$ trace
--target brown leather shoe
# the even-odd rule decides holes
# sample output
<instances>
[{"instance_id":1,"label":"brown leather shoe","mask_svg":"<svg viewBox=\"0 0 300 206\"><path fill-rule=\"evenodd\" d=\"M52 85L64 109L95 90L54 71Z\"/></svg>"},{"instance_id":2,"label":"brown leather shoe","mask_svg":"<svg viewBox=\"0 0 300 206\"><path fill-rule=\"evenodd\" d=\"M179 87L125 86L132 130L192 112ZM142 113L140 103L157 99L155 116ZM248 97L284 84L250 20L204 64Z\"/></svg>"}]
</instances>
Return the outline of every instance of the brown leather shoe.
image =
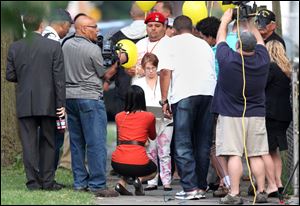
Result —
<instances>
[{"instance_id":1,"label":"brown leather shoe","mask_svg":"<svg viewBox=\"0 0 300 206\"><path fill-rule=\"evenodd\" d=\"M98 189L96 190L92 190L92 191L96 197L115 197L119 196L119 193L117 191L108 189Z\"/></svg>"}]
</instances>

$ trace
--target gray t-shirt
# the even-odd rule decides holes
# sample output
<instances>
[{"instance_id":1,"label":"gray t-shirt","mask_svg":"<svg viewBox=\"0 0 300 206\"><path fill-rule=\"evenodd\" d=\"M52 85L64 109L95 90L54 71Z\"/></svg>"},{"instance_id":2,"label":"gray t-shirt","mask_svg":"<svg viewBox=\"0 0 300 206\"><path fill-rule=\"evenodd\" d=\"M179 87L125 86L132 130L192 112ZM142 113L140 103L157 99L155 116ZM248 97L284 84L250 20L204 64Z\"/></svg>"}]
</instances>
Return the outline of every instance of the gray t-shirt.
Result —
<instances>
[{"instance_id":1,"label":"gray t-shirt","mask_svg":"<svg viewBox=\"0 0 300 206\"><path fill-rule=\"evenodd\" d=\"M63 49L65 67L66 75L66 99L100 99L103 95L103 83L102 78L106 69L103 65L103 58L101 53L101 49L95 44L88 39L84 37L80 36L76 36L69 40L64 44Z\"/></svg>"}]
</instances>

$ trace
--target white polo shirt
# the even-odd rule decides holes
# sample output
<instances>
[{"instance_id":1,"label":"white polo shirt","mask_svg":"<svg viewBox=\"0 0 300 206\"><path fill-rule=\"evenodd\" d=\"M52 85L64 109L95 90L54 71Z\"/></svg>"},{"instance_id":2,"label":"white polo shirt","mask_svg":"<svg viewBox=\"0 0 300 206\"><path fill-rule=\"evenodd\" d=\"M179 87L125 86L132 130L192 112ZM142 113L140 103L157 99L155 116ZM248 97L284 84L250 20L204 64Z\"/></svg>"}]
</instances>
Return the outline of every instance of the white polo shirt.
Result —
<instances>
[{"instance_id":1,"label":"white polo shirt","mask_svg":"<svg viewBox=\"0 0 300 206\"><path fill-rule=\"evenodd\" d=\"M172 75L170 102L173 104L183 99L191 96L202 95L208 95L213 96L216 84L216 78L214 54L210 46L203 40L192 35L193 34L185 33L186 34L177 35L171 38L170 39L170 49L168 52L170 56Z\"/></svg>"}]
</instances>

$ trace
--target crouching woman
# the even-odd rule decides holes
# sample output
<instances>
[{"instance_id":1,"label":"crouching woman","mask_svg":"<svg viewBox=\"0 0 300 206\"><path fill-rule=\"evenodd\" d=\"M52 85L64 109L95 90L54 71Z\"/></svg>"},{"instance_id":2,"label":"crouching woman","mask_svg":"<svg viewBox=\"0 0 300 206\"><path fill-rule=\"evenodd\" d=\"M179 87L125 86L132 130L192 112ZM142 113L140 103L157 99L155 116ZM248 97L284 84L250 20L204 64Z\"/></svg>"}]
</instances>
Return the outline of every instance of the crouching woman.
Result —
<instances>
[{"instance_id":1,"label":"crouching woman","mask_svg":"<svg viewBox=\"0 0 300 206\"><path fill-rule=\"evenodd\" d=\"M125 101L125 110L116 115L115 120L117 128L118 140L118 145L112 155L112 166L115 171L122 176L115 187L115 190L122 195L134 195L126 189L126 183L132 184L135 188L135 195L145 195L142 184L143 181L145 181L155 178L157 167L147 156L145 145L149 137L152 141L156 138L155 117L152 113L146 111L145 95L143 90L140 86L133 85L128 90Z\"/></svg>"}]
</instances>

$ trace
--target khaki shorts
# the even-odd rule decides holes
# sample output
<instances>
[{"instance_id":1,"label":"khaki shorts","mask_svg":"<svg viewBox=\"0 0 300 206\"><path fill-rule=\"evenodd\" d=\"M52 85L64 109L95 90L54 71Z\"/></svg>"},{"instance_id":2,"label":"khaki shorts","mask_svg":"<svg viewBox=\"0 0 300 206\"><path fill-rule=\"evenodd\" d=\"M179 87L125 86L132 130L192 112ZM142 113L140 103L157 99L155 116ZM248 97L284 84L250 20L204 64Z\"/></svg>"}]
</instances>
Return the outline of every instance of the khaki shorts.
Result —
<instances>
[{"instance_id":1,"label":"khaki shorts","mask_svg":"<svg viewBox=\"0 0 300 206\"><path fill-rule=\"evenodd\" d=\"M225 155L236 155L242 157L244 150L244 144L242 122L242 118L238 117L230 117L219 115L217 122L216 131L216 156ZM269 153L268 145L268 141L265 123L265 117L245 117L246 144L247 151L248 157L255 156L260 156Z\"/></svg>"}]
</instances>

